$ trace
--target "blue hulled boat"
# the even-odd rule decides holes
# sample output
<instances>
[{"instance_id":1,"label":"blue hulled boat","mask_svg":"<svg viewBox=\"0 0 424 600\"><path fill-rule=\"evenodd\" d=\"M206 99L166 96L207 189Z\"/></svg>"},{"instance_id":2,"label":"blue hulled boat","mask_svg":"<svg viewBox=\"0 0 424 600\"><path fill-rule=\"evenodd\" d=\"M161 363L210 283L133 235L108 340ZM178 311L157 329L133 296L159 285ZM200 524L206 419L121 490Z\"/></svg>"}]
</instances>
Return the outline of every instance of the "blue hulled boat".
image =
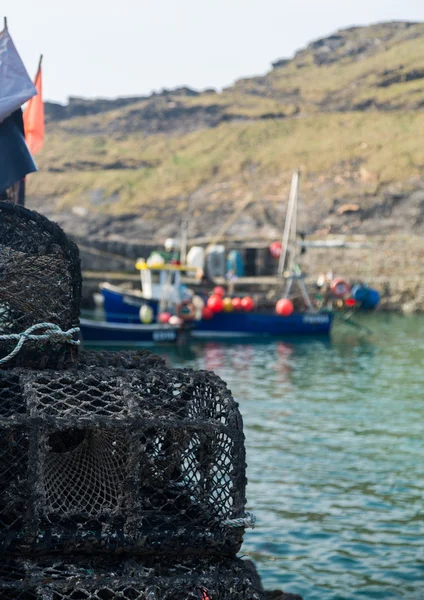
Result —
<instances>
[{"instance_id":1,"label":"blue hulled boat","mask_svg":"<svg viewBox=\"0 0 424 600\"><path fill-rule=\"evenodd\" d=\"M223 312L217 314L210 320L197 321L190 334L196 338L227 338L260 336L269 337L273 336L280 337L304 335L302 336L328 335L332 324L333 314L329 312L318 313L314 312L297 312L285 317L274 314L255 312L244 313L240 312L227 313Z\"/></svg>"},{"instance_id":2,"label":"blue hulled boat","mask_svg":"<svg viewBox=\"0 0 424 600\"><path fill-rule=\"evenodd\" d=\"M118 322L97 321L92 319L80 318L80 330L84 346L88 347L93 346L118 346L133 347L164 344L176 344L182 331L180 327L167 324L143 324L131 322L123 322L123 318Z\"/></svg>"},{"instance_id":3,"label":"blue hulled boat","mask_svg":"<svg viewBox=\"0 0 424 600\"><path fill-rule=\"evenodd\" d=\"M280 337L302 335L306 336L329 335L333 320L333 313L326 311L308 310L304 312L294 312L288 316L281 316L272 312L263 312L255 310L248 312L243 311L221 312L216 313L209 319L202 318L202 311L198 310L192 320L187 324L192 337L202 339L218 338L223 339L263 336L276 336ZM136 267L141 271L141 290L131 290L106 283L100 287L104 302L103 306L107 323L125 326L127 328L140 327L140 310L146 305L152 308L153 319L157 319L163 305L166 310L175 311L182 302L184 288L181 284L180 274L186 270L184 266L168 264L148 266L144 261L138 261ZM152 284L152 278L159 273L159 284ZM169 300L163 303L163 289L166 289Z\"/></svg>"}]
</instances>

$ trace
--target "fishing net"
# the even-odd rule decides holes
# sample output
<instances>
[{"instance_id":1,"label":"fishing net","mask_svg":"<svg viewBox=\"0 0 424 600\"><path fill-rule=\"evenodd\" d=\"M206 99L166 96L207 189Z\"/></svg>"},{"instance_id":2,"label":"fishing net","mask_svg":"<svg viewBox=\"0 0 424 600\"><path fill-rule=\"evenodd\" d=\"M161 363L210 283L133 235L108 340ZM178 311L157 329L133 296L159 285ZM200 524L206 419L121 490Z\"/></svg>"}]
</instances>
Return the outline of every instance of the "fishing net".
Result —
<instances>
[{"instance_id":1,"label":"fishing net","mask_svg":"<svg viewBox=\"0 0 424 600\"><path fill-rule=\"evenodd\" d=\"M159 367L166 367L166 361L160 357L147 350L113 351L83 351L79 352L78 360L78 364L71 365L79 370L83 369L108 368L128 370L138 369L143 370Z\"/></svg>"},{"instance_id":2,"label":"fishing net","mask_svg":"<svg viewBox=\"0 0 424 600\"><path fill-rule=\"evenodd\" d=\"M92 559L83 559L79 558L67 561L59 560L30 560L20 559L3 561L0 566L0 593L2 600L185 600L193 599L200 600L264 600L264 594L259 577L252 562L233 559L224 563L220 561L196 561L196 563L178 563L171 566L151 562L142 564L134 560L124 560L116 561Z\"/></svg>"},{"instance_id":3,"label":"fishing net","mask_svg":"<svg viewBox=\"0 0 424 600\"><path fill-rule=\"evenodd\" d=\"M245 524L245 454L242 422L238 407L224 383L212 373L169 369L146 353L103 354L83 353L80 367L59 371L35 371L20 369L0 372L0 552L10 554L85 552L89 553L126 552L136 555L163 554L178 556L189 555L235 554L240 548ZM107 368L97 365L110 359L115 366Z\"/></svg>"},{"instance_id":4,"label":"fishing net","mask_svg":"<svg viewBox=\"0 0 424 600\"><path fill-rule=\"evenodd\" d=\"M12 203L0 202L0 334L0 358L7 357L15 347L19 338L12 334L21 334L37 324L48 323L58 326L63 333L78 326L81 289L81 279L79 253L76 245L69 240L60 227L39 214ZM69 343L63 343L63 337L53 335L43 341L31 339L26 340L20 351L3 366L9 367L20 366L39 368L62 368L76 359L77 346ZM34 335L44 332L43 328L33 332ZM11 335L11 339L4 339L5 335Z\"/></svg>"}]
</instances>

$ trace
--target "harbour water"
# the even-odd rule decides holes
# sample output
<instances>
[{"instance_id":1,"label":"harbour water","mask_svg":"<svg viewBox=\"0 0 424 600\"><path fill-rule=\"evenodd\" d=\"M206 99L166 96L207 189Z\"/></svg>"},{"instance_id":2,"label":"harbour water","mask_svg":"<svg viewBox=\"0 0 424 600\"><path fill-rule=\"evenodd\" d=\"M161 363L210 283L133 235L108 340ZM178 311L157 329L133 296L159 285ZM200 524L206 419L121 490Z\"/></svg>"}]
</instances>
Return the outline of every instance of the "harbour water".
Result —
<instances>
[{"instance_id":1,"label":"harbour water","mask_svg":"<svg viewBox=\"0 0 424 600\"><path fill-rule=\"evenodd\" d=\"M420 600L424 597L424 318L376 315L365 320L374 333L365 337L355 330L337 325L331 340L274 342L250 344L207 343L176 350L157 349L172 365L213 370L225 380L240 404L245 423L248 463L248 508L257 516L258 526L246 534L242 555L253 557L267 589L278 588L301 594L305 600L396 599Z\"/></svg>"}]
</instances>

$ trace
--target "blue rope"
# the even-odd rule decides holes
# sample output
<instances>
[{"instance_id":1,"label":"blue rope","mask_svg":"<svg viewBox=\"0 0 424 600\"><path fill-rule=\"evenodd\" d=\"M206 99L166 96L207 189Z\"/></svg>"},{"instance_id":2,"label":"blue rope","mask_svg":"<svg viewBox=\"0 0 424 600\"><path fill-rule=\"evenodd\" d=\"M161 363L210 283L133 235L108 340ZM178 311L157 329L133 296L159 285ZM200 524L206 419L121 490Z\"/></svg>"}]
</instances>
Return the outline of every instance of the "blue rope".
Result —
<instances>
[{"instance_id":1,"label":"blue rope","mask_svg":"<svg viewBox=\"0 0 424 600\"><path fill-rule=\"evenodd\" d=\"M32 326L22 333L14 334L8 334L0 335L0 341L11 341L18 340L17 344L10 354L0 360L0 365L4 364L12 359L19 352L26 341L50 341L54 343L68 343L72 345L79 345L81 341L72 339L74 334L79 333L80 329L77 327L72 328L67 331L63 331L58 325L51 323L40 323ZM41 330L42 333L33 333Z\"/></svg>"}]
</instances>

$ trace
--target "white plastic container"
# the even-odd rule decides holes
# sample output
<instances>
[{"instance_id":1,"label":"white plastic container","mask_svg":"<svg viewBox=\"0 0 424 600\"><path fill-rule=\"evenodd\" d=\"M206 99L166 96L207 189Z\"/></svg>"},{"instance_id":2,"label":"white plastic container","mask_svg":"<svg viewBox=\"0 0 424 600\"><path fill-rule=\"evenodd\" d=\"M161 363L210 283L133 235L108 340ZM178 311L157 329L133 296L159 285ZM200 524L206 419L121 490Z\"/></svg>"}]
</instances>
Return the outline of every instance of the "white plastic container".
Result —
<instances>
[{"instance_id":1,"label":"white plastic container","mask_svg":"<svg viewBox=\"0 0 424 600\"><path fill-rule=\"evenodd\" d=\"M226 265L225 246L221 245L214 245L209 247L207 251L206 258L206 271L208 278L213 279L219 277L224 277L226 270Z\"/></svg>"},{"instance_id":2,"label":"white plastic container","mask_svg":"<svg viewBox=\"0 0 424 600\"><path fill-rule=\"evenodd\" d=\"M194 267L200 270L204 270L205 262L205 251L203 247L197 246L193 246L189 251L187 255L187 259L186 261L188 266ZM195 277L196 273L194 272L188 272Z\"/></svg>"}]
</instances>

